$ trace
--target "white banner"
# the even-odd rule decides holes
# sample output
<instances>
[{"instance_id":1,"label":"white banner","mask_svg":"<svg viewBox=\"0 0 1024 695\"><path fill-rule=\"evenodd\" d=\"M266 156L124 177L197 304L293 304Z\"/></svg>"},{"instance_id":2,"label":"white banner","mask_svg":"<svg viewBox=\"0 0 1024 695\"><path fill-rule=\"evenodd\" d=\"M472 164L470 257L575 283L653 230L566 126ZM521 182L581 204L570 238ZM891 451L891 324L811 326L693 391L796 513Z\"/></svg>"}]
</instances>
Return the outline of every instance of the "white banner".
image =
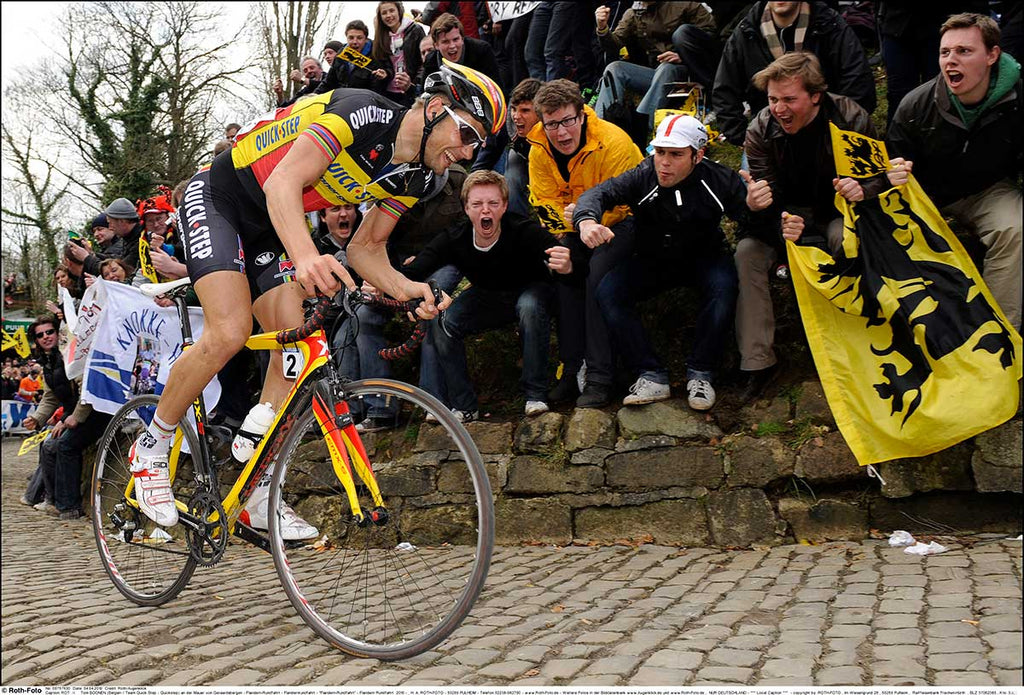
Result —
<instances>
[{"instance_id":1,"label":"white banner","mask_svg":"<svg viewBox=\"0 0 1024 695\"><path fill-rule=\"evenodd\" d=\"M68 291L62 286L58 286L58 297L62 304L62 310L64 314L64 322L70 331L75 331L77 320L77 313L75 309L74 300Z\"/></svg>"},{"instance_id":2,"label":"white banner","mask_svg":"<svg viewBox=\"0 0 1024 695\"><path fill-rule=\"evenodd\" d=\"M534 10L541 3L537 2L519 2L501 1L499 2L489 1L488 4L493 22L501 22L510 20L524 15Z\"/></svg>"},{"instance_id":3,"label":"white banner","mask_svg":"<svg viewBox=\"0 0 1024 695\"><path fill-rule=\"evenodd\" d=\"M93 285L86 290L80 303L75 329L63 354L65 363L65 371L69 379L77 379L84 375L86 361L96 330L99 326L103 307L106 303L106 288L109 284L98 278Z\"/></svg>"},{"instance_id":4,"label":"white banner","mask_svg":"<svg viewBox=\"0 0 1024 695\"><path fill-rule=\"evenodd\" d=\"M101 412L112 414L134 395L142 393L161 393L172 365L182 351L182 337L176 310L172 307L162 308L136 288L118 283L112 283L97 279L93 286L105 285L106 301L100 306L98 325L93 329L91 345L86 361L81 399ZM218 401L221 390L216 376L203 391L207 409L212 410ZM203 328L203 316L200 308L189 308L189 314L194 338L199 338ZM80 311L80 320L86 312Z\"/></svg>"},{"instance_id":5,"label":"white banner","mask_svg":"<svg viewBox=\"0 0 1024 695\"><path fill-rule=\"evenodd\" d=\"M27 403L14 400L2 400L2 432L5 434L15 434L28 433L29 430L22 428L21 425L25 418L35 411L35 405L31 403Z\"/></svg>"}]
</instances>

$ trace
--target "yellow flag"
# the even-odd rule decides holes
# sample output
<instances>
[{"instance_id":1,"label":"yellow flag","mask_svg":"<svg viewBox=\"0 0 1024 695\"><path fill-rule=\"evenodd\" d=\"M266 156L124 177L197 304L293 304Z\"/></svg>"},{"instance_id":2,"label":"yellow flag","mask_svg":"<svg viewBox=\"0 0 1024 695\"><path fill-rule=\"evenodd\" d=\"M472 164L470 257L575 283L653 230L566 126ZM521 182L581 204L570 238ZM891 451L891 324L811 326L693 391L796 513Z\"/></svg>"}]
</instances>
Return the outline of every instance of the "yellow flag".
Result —
<instances>
[{"instance_id":1,"label":"yellow flag","mask_svg":"<svg viewBox=\"0 0 1024 695\"><path fill-rule=\"evenodd\" d=\"M31 451L39 446L49 437L52 432L52 428L47 428L39 432L24 439L21 444L17 455L21 456Z\"/></svg>"},{"instance_id":2,"label":"yellow flag","mask_svg":"<svg viewBox=\"0 0 1024 695\"><path fill-rule=\"evenodd\" d=\"M531 190L529 198L529 202L535 209L542 225L548 231L553 234L568 233L574 230L567 224L564 217L564 209L549 200L542 200L537 198Z\"/></svg>"},{"instance_id":3,"label":"yellow flag","mask_svg":"<svg viewBox=\"0 0 1024 695\"><path fill-rule=\"evenodd\" d=\"M22 358L27 358L31 353L31 347L27 335L25 327L21 326L13 333L14 346L17 354Z\"/></svg>"},{"instance_id":4,"label":"yellow flag","mask_svg":"<svg viewBox=\"0 0 1024 695\"><path fill-rule=\"evenodd\" d=\"M1005 422L1017 412L1022 365L1021 339L992 297L971 259L913 176L906 185L887 190L877 198L851 203L837 195L836 204L844 218L843 246L834 256L814 247L787 245L790 267L808 339L828 402L843 436L861 465L934 453ZM862 179L885 171L888 159L883 143L831 126L837 173Z\"/></svg>"},{"instance_id":5,"label":"yellow flag","mask_svg":"<svg viewBox=\"0 0 1024 695\"><path fill-rule=\"evenodd\" d=\"M152 283L158 282L158 276L152 263L152 259L150 249L150 244L145 233L139 237L139 256L140 270L144 276Z\"/></svg>"},{"instance_id":6,"label":"yellow flag","mask_svg":"<svg viewBox=\"0 0 1024 695\"><path fill-rule=\"evenodd\" d=\"M5 330L0 329L0 334L2 334L2 350L5 351L10 348L16 347L17 343L13 335L9 334Z\"/></svg>"},{"instance_id":7,"label":"yellow flag","mask_svg":"<svg viewBox=\"0 0 1024 695\"><path fill-rule=\"evenodd\" d=\"M371 58L355 50L348 46L345 46L336 56L358 67L365 68L371 63Z\"/></svg>"}]
</instances>

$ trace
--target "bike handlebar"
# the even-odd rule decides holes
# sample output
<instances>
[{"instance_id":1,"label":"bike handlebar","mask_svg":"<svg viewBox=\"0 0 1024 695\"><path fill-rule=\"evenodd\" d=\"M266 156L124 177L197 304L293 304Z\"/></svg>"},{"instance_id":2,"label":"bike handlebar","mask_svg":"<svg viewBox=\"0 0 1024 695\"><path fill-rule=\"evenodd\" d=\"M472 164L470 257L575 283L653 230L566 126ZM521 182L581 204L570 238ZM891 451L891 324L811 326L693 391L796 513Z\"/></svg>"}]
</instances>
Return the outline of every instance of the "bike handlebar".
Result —
<instances>
[{"instance_id":1,"label":"bike handlebar","mask_svg":"<svg viewBox=\"0 0 1024 695\"><path fill-rule=\"evenodd\" d=\"M305 320L303 324L296 328L279 331L276 335L277 342L281 344L297 342L307 338L343 312L354 318L357 307L363 305L376 306L413 313L423 300L423 297L405 301L370 294L359 290L350 291L344 288L333 297L321 295L303 301ZM379 350L381 358L389 361L411 354L422 341L426 333L426 320L418 319L411 336L400 346ZM434 281L428 283L438 304L442 298L442 293Z\"/></svg>"}]
</instances>

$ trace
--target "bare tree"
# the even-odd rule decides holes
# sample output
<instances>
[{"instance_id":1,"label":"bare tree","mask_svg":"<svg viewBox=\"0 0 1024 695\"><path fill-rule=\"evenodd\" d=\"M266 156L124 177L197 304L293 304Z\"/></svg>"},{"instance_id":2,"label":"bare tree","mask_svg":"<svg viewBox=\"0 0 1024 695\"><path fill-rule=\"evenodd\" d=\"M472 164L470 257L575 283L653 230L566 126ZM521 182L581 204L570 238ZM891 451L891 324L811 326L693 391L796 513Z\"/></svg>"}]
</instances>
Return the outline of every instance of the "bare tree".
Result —
<instances>
[{"instance_id":1,"label":"bare tree","mask_svg":"<svg viewBox=\"0 0 1024 695\"><path fill-rule=\"evenodd\" d=\"M13 248L17 267L28 283L31 301L36 308L41 308L46 296L46 284L52 277L52 271L58 260L57 244L62 233L56 221L63 209L68 187L68 183L58 184L55 168L36 156L33 149L34 133L30 130L15 134L8 123L3 123L0 129L3 145L3 160L12 167L14 174L4 177L3 200L0 211L4 229L4 246Z\"/></svg>"},{"instance_id":2,"label":"bare tree","mask_svg":"<svg viewBox=\"0 0 1024 695\"><path fill-rule=\"evenodd\" d=\"M302 57L311 54L316 41L332 34L338 25L345 3L328 3L315 0L304 2L292 0L257 3L250 11L247 24L250 28L253 61L261 70L268 88L266 93L270 106L274 103L273 93L268 89L271 82L280 77L285 81L286 97L294 96L298 86L286 79L290 70L298 68Z\"/></svg>"}]
</instances>

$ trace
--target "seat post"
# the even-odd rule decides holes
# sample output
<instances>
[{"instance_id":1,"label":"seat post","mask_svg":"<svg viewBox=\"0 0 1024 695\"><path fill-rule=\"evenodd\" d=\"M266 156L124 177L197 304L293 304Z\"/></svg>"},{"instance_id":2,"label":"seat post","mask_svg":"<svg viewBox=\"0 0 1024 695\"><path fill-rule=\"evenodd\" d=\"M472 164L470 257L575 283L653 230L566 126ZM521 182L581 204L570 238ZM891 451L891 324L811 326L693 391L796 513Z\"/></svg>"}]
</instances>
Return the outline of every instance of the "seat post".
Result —
<instances>
[{"instance_id":1,"label":"seat post","mask_svg":"<svg viewBox=\"0 0 1024 695\"><path fill-rule=\"evenodd\" d=\"M183 343L183 347L189 347L194 343L188 310L185 299L184 292L174 294L173 299L179 318L182 333Z\"/></svg>"}]
</instances>

